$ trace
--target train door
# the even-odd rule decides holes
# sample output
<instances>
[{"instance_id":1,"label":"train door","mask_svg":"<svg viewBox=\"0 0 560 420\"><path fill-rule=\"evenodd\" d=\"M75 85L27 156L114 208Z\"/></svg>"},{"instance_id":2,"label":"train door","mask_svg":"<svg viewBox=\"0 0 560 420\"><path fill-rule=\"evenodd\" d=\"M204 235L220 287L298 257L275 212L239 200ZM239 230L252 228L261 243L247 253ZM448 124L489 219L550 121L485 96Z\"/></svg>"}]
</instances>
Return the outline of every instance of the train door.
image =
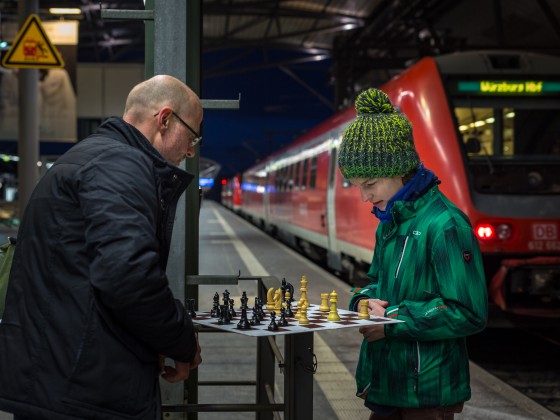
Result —
<instances>
[{"instance_id":1,"label":"train door","mask_svg":"<svg viewBox=\"0 0 560 420\"><path fill-rule=\"evenodd\" d=\"M327 235L328 239L327 262L329 267L335 270L341 271L342 267L341 262L340 253L336 236L336 225L335 202L335 187L337 168L337 147L331 147L329 155L329 165L327 189L326 212Z\"/></svg>"}]
</instances>

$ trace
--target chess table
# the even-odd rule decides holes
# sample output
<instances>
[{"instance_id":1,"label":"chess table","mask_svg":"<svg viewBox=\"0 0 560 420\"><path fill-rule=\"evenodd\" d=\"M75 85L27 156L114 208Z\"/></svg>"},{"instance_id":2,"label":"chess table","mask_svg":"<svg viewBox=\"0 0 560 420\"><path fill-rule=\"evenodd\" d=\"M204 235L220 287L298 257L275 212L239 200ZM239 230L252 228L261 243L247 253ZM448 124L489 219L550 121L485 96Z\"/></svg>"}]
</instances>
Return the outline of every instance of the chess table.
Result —
<instances>
[{"instance_id":1,"label":"chess table","mask_svg":"<svg viewBox=\"0 0 560 420\"><path fill-rule=\"evenodd\" d=\"M300 325L297 318L287 318L289 325L285 327L279 326L277 331L268 330L271 308L263 307L266 315L259 326L244 330L236 328L241 318L241 308L235 307L236 315L229 324L219 325L218 318L210 317L210 309L215 307L210 302L208 306L197 306L193 320L200 332L233 333L245 336L249 340L256 340L249 345L256 347L256 372L254 384L256 393L254 402L240 402L236 404L197 404L196 395L198 383L197 369L191 372L189 394L195 404L187 404L187 408L192 405L191 411L255 412L256 420L272 420L275 412L282 412L284 420L307 420L313 418L313 374L320 369L322 361L318 360L314 352L314 332L326 331L360 326L401 322L397 320L370 316L370 319L358 319L358 313L341 309L337 310L341 322L331 322L326 320L328 313L318 311L319 305L311 305L307 310L308 324ZM269 301L267 294L271 289L276 290L282 285L276 277L268 276L242 277L238 276L187 276L187 286L193 286L188 295L198 297L198 285L207 284L224 285L237 284L241 280L251 280L257 282L258 297L265 302ZM274 385L278 367L283 377L283 401L274 400ZM223 385L233 386L238 385L247 386L246 381L226 381ZM252 307L246 311L249 322L252 318ZM280 318L280 311L274 308L277 323ZM283 342L283 349L279 348L277 342L280 338ZM293 312L297 309L295 300L292 304Z\"/></svg>"}]
</instances>

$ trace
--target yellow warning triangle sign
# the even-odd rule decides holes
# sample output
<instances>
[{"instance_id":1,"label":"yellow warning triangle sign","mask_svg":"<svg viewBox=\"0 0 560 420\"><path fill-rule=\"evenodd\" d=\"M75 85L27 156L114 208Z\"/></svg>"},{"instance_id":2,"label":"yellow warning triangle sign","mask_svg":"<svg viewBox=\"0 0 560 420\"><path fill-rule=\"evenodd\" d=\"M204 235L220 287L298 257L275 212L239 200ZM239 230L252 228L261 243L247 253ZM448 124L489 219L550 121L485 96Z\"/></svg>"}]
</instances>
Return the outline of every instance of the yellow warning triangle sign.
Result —
<instances>
[{"instance_id":1,"label":"yellow warning triangle sign","mask_svg":"<svg viewBox=\"0 0 560 420\"><path fill-rule=\"evenodd\" d=\"M58 51L50 41L37 15L31 14L27 19L23 26L20 30L12 46L1 62L3 66L9 68L59 68L64 67L64 63Z\"/></svg>"}]
</instances>

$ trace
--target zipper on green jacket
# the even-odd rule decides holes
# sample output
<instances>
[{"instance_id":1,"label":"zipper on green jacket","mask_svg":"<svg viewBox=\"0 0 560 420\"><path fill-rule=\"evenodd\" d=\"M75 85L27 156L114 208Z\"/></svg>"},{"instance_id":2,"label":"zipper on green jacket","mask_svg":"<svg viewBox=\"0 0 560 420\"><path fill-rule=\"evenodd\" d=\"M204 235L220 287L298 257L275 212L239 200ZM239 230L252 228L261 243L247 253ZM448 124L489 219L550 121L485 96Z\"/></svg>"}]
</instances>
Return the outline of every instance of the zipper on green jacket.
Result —
<instances>
[{"instance_id":1,"label":"zipper on green jacket","mask_svg":"<svg viewBox=\"0 0 560 420\"><path fill-rule=\"evenodd\" d=\"M420 353L419 342L417 341L415 342L416 348L416 356L417 354L416 360L416 364L414 368L414 383L413 388L414 386L414 392L418 392L418 380L419 372L421 369L421 357Z\"/></svg>"},{"instance_id":2,"label":"zipper on green jacket","mask_svg":"<svg viewBox=\"0 0 560 420\"><path fill-rule=\"evenodd\" d=\"M401 264L405 253L406 245L407 247L407 242L409 238L410 237L406 236L402 251L400 257L399 262L396 269L395 275L395 279L399 278L398 277L398 273L400 269Z\"/></svg>"}]
</instances>

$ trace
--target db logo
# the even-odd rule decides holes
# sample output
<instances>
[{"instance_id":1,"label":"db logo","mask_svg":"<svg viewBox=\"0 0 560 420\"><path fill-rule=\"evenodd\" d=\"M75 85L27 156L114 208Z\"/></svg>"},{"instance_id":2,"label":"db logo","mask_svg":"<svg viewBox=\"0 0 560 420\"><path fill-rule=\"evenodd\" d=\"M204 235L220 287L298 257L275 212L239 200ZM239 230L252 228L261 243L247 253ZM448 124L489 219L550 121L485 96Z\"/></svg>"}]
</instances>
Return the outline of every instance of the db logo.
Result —
<instances>
[{"instance_id":1,"label":"db logo","mask_svg":"<svg viewBox=\"0 0 560 420\"><path fill-rule=\"evenodd\" d=\"M558 239L558 234L557 225L553 223L542 223L538 224L533 224L532 227L533 239L540 240L554 240Z\"/></svg>"}]
</instances>

